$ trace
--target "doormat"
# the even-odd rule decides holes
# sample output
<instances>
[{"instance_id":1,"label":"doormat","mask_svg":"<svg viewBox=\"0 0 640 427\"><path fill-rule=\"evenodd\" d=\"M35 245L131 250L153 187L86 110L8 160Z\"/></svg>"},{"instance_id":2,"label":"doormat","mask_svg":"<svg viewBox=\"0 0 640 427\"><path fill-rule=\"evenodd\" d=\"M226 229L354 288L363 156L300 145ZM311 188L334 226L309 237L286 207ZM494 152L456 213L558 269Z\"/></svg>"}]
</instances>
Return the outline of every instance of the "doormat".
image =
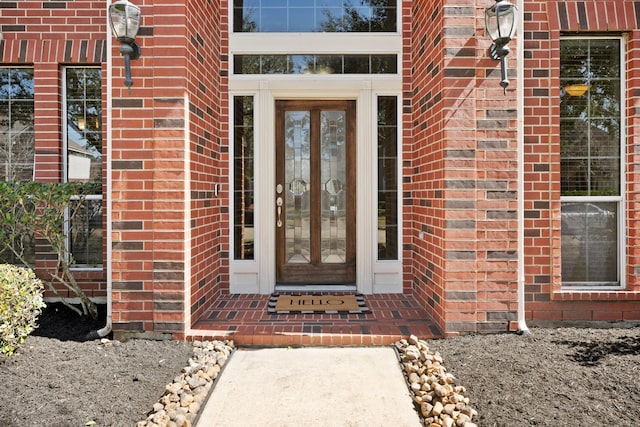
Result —
<instances>
[{"instance_id":1,"label":"doormat","mask_svg":"<svg viewBox=\"0 0 640 427\"><path fill-rule=\"evenodd\" d=\"M305 295L273 294L270 298L268 306L268 312L272 314L337 314L346 313L353 314L368 313L371 311L366 305L363 295L328 295L324 294L312 295Z\"/></svg>"}]
</instances>

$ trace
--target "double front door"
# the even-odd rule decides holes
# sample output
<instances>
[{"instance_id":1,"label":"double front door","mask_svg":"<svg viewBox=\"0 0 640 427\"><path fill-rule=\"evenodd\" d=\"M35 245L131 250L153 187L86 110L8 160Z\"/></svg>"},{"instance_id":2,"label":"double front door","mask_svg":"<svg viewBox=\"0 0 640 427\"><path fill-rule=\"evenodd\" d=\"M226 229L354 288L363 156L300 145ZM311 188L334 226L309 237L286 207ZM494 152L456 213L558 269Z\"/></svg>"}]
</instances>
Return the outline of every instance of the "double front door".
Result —
<instances>
[{"instance_id":1,"label":"double front door","mask_svg":"<svg viewBox=\"0 0 640 427\"><path fill-rule=\"evenodd\" d=\"M276 282L283 284L348 284L356 282L355 223L356 208L355 133L355 101L292 101L276 101L276 186L274 195L276 203Z\"/></svg>"}]
</instances>

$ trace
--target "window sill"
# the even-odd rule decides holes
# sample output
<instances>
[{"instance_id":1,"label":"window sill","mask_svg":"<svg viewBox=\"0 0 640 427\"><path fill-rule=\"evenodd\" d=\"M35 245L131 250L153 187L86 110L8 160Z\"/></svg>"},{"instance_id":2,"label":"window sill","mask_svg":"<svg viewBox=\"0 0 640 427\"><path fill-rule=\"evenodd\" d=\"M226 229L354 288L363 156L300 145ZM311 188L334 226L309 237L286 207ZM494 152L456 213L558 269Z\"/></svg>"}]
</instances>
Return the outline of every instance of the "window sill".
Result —
<instances>
[{"instance_id":1,"label":"window sill","mask_svg":"<svg viewBox=\"0 0 640 427\"><path fill-rule=\"evenodd\" d=\"M620 288L611 288L605 289L601 288L597 289L588 288L575 289L568 289L552 292L552 300L557 301L633 301L640 300L640 292L631 291Z\"/></svg>"}]
</instances>

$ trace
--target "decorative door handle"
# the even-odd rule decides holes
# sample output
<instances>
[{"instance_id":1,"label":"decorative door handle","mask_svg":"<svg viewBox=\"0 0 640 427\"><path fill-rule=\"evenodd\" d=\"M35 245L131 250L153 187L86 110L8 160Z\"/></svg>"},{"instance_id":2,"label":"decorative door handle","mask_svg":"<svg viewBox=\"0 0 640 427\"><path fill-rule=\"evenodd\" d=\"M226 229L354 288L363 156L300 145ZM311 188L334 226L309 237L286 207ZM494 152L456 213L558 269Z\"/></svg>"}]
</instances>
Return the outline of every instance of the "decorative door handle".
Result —
<instances>
[{"instance_id":1,"label":"decorative door handle","mask_svg":"<svg viewBox=\"0 0 640 427\"><path fill-rule=\"evenodd\" d=\"M283 224L281 218L282 208L283 202L282 197L277 197L276 201L277 209L277 227L282 227Z\"/></svg>"}]
</instances>

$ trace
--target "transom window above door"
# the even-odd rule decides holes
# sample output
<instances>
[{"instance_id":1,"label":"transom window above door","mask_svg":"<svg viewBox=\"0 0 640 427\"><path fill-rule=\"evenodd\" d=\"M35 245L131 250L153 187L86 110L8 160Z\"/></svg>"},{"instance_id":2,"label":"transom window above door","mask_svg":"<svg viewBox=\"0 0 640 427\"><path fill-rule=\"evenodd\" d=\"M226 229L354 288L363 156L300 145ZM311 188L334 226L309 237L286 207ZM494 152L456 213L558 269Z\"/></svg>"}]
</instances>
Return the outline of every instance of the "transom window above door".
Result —
<instances>
[{"instance_id":1,"label":"transom window above door","mask_svg":"<svg viewBox=\"0 0 640 427\"><path fill-rule=\"evenodd\" d=\"M397 32L397 0L234 0L234 21L233 28L234 32L357 32L361 33L382 32Z\"/></svg>"}]
</instances>

